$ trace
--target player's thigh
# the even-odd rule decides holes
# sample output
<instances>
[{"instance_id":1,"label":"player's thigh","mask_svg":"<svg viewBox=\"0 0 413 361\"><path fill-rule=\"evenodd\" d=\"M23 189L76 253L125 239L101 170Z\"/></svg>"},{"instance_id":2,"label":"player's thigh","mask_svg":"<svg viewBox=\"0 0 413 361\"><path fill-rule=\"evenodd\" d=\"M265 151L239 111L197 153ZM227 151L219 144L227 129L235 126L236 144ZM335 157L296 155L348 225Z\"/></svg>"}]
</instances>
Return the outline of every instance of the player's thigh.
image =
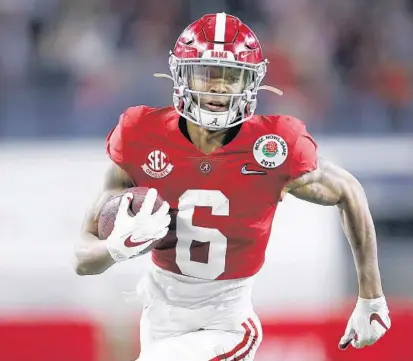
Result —
<instances>
[{"instance_id":1,"label":"player's thigh","mask_svg":"<svg viewBox=\"0 0 413 361\"><path fill-rule=\"evenodd\" d=\"M243 333L214 330L204 330L166 338L162 340L155 342L149 347L142 351L138 361L197 361L221 361L228 360L238 361L245 360L252 361L254 357L261 340L261 335L256 335L250 332Z\"/></svg>"}]
</instances>

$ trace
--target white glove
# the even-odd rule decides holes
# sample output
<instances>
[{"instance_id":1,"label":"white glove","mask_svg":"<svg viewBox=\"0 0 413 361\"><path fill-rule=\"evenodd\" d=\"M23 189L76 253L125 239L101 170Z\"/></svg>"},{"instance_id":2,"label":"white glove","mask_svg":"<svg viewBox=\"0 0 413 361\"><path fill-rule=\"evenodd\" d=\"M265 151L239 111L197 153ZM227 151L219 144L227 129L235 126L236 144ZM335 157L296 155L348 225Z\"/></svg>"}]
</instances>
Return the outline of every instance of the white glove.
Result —
<instances>
[{"instance_id":1,"label":"white glove","mask_svg":"<svg viewBox=\"0 0 413 361\"><path fill-rule=\"evenodd\" d=\"M391 326L391 321L389 315L389 310L387 306L385 297L384 296L374 299L363 299L359 297L355 308L348 322L344 335L341 339L339 345L339 349L345 349L351 343L352 346L356 348L360 348L371 345L380 339Z\"/></svg>"},{"instance_id":2,"label":"white glove","mask_svg":"<svg viewBox=\"0 0 413 361\"><path fill-rule=\"evenodd\" d=\"M144 254L155 241L161 239L167 235L171 218L168 213L170 207L166 200L157 211L152 214L153 209L157 198L157 189L150 188L146 195L139 212L135 216L129 215L128 210L133 197L133 193L126 193L122 198L114 224L114 227L110 235L107 239L107 249L112 258L117 262L119 262Z\"/></svg>"}]
</instances>

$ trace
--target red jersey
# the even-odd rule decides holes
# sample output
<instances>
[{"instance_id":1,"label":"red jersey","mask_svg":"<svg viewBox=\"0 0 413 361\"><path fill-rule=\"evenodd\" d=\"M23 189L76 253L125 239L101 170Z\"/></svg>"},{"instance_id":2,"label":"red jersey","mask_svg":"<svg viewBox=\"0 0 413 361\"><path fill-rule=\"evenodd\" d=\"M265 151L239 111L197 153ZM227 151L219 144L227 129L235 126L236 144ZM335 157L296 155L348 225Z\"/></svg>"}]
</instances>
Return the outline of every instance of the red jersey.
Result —
<instances>
[{"instance_id":1,"label":"red jersey","mask_svg":"<svg viewBox=\"0 0 413 361\"><path fill-rule=\"evenodd\" d=\"M109 134L107 140L107 151L111 159L127 173L136 185L156 188L163 199L167 200L176 215L176 229L170 231L168 236L152 253L153 262L162 269L175 273L203 279L231 279L253 276L263 265L273 219L283 188L293 179L316 168L317 164L316 145L301 121L289 116L267 116L257 115L245 122L233 140L207 156L199 151L179 129L179 116L172 107L158 108L139 106L130 108L123 113L118 124Z\"/></svg>"}]
</instances>

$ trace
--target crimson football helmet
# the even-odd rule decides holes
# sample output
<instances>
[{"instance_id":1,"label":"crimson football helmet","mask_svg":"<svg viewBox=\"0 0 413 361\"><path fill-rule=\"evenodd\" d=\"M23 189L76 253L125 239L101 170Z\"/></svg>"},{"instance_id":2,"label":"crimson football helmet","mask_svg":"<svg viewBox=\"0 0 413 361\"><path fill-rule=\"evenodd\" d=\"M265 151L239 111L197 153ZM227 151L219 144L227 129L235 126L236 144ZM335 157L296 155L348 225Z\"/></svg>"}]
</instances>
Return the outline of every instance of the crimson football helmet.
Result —
<instances>
[{"instance_id":1,"label":"crimson football helmet","mask_svg":"<svg viewBox=\"0 0 413 361\"><path fill-rule=\"evenodd\" d=\"M281 95L281 90L272 87L260 85L266 73L267 60L263 56L260 44L255 34L237 18L223 13L204 16L187 27L179 37L173 50L170 54L169 63L171 76L160 74L154 75L171 78L174 82L173 95L173 103L176 110L179 114L194 123L210 130L218 130L235 126L251 118L256 108L258 90L266 89Z\"/></svg>"}]
</instances>

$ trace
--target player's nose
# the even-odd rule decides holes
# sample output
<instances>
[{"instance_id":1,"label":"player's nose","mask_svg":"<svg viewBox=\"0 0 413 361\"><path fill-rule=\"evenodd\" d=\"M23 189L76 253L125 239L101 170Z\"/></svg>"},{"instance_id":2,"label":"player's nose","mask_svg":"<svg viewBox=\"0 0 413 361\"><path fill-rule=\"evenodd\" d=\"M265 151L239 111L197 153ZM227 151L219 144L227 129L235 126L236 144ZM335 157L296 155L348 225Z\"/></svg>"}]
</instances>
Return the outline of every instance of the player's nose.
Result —
<instances>
[{"instance_id":1,"label":"player's nose","mask_svg":"<svg viewBox=\"0 0 413 361\"><path fill-rule=\"evenodd\" d=\"M209 92L214 93L226 94L228 92L227 87L226 87L224 82L222 81L214 81L210 86Z\"/></svg>"}]
</instances>

